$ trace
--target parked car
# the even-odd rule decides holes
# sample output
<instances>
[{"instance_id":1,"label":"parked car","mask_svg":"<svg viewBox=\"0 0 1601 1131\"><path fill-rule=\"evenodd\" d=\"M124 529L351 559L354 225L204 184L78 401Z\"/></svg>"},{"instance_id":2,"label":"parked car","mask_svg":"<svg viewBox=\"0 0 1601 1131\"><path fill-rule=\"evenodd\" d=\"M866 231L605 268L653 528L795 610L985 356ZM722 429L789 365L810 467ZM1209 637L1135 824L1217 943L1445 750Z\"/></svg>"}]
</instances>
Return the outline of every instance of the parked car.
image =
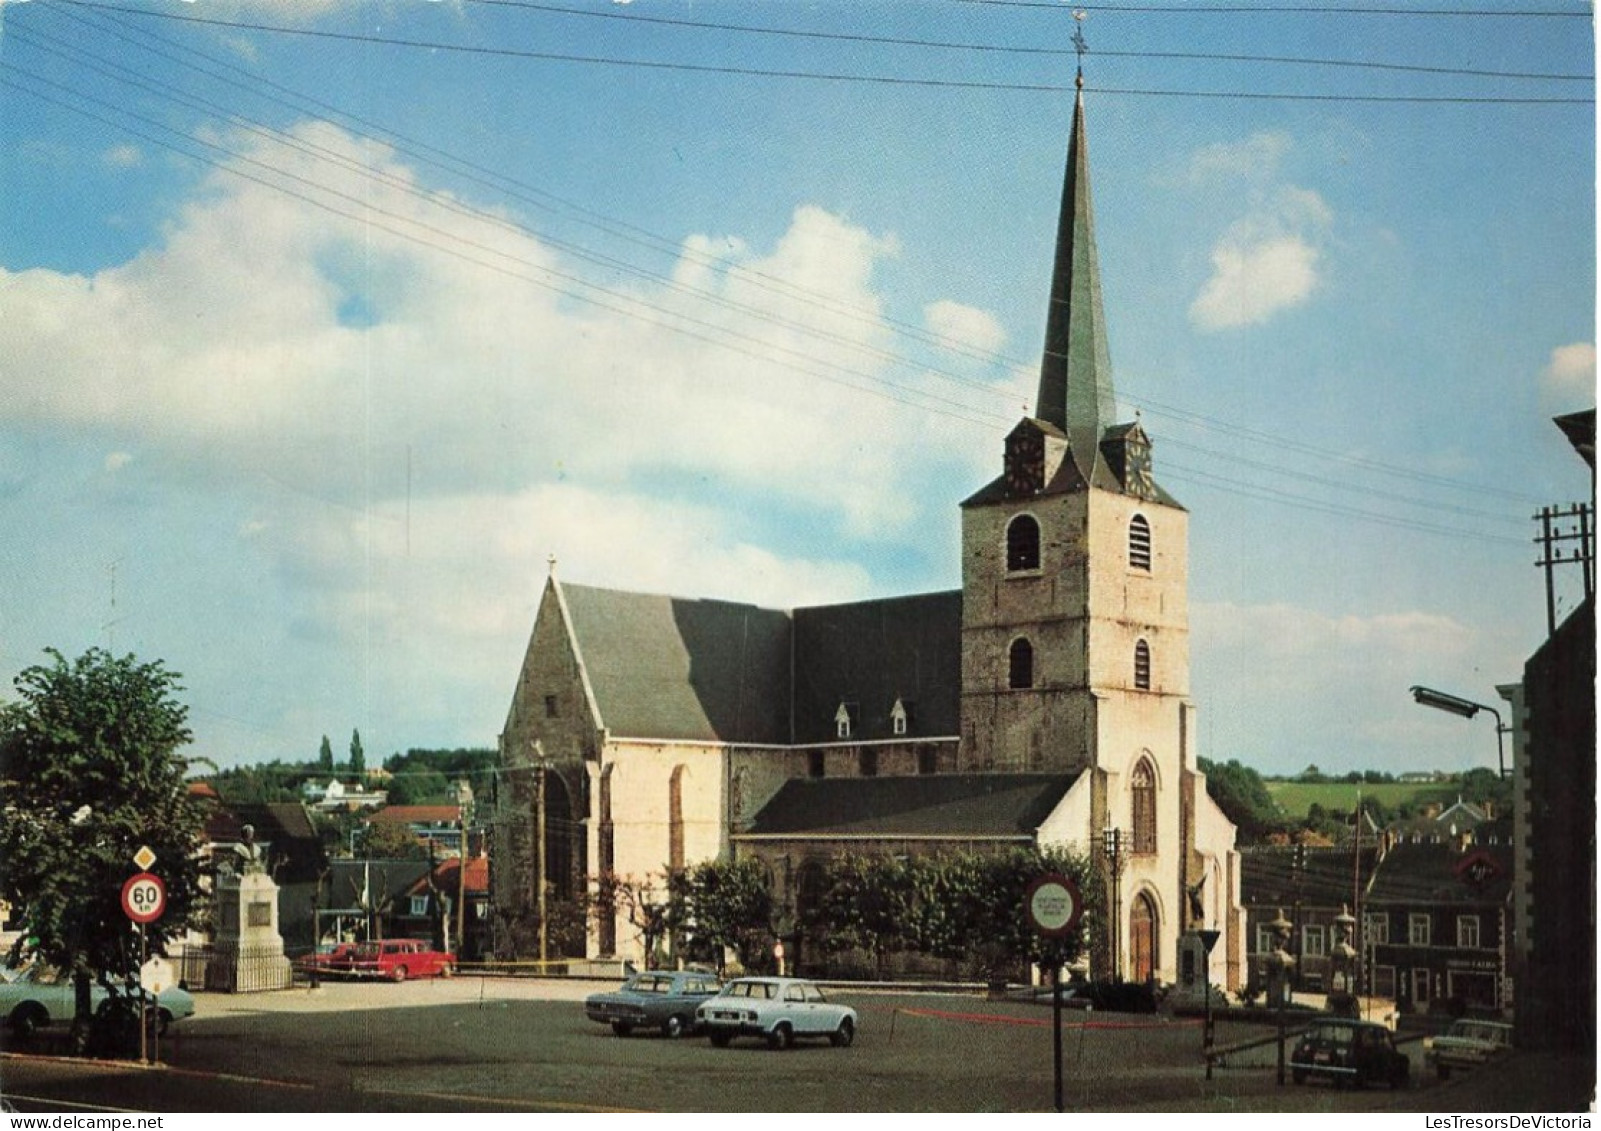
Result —
<instances>
[{"instance_id":1,"label":"parked car","mask_svg":"<svg viewBox=\"0 0 1601 1131\"><path fill-rule=\"evenodd\" d=\"M359 944L352 942L342 942L331 944L323 944L316 952L296 958L294 965L296 970L304 974L326 977L347 973L355 960Z\"/></svg>"},{"instance_id":2,"label":"parked car","mask_svg":"<svg viewBox=\"0 0 1601 1131\"><path fill-rule=\"evenodd\" d=\"M1325 1018L1314 1021L1298 1042L1289 1062L1295 1083L1302 1084L1311 1076L1327 1078L1340 1087L1351 1083L1360 1088L1371 1082L1386 1082L1393 1090L1409 1083L1410 1059L1397 1049L1391 1031L1381 1023L1341 1018Z\"/></svg>"},{"instance_id":3,"label":"parked car","mask_svg":"<svg viewBox=\"0 0 1601 1131\"><path fill-rule=\"evenodd\" d=\"M658 1029L669 1039L699 1028L696 1013L697 1007L717 993L720 987L716 975L687 971L647 971L635 975L616 990L590 995L585 1001L585 1014L591 1021L610 1025L617 1036L626 1037L636 1029Z\"/></svg>"},{"instance_id":4,"label":"parked car","mask_svg":"<svg viewBox=\"0 0 1601 1131\"><path fill-rule=\"evenodd\" d=\"M763 1037L773 1049L787 1048L797 1037L826 1037L838 1048L851 1045L859 1022L854 1008L828 1002L818 987L809 980L783 977L738 978L724 986L720 992L697 1008L697 1021L707 1030L712 1045L725 1048L735 1036Z\"/></svg>"},{"instance_id":5,"label":"parked car","mask_svg":"<svg viewBox=\"0 0 1601 1131\"><path fill-rule=\"evenodd\" d=\"M1424 1063L1433 1068L1440 1079L1447 1079L1453 1070L1475 1068L1507 1055L1512 1049L1512 1027L1506 1023L1464 1018L1453 1022L1444 1034L1424 1039Z\"/></svg>"},{"instance_id":6,"label":"parked car","mask_svg":"<svg viewBox=\"0 0 1601 1131\"><path fill-rule=\"evenodd\" d=\"M450 977L455 971L455 954L435 950L428 941L413 939L386 939L359 943L347 963L343 961L331 968L335 971L365 978L382 978L397 982L416 977Z\"/></svg>"},{"instance_id":7,"label":"parked car","mask_svg":"<svg viewBox=\"0 0 1601 1131\"><path fill-rule=\"evenodd\" d=\"M4 1016L13 1034L24 1039L40 1028L58 1022L70 1021L75 1014L76 992L71 976L35 963L20 967L0 967L0 1016ZM173 1022L194 1015L194 999L185 988L175 986L162 990L156 999L158 1031L164 1033ZM127 991L120 984L108 989L95 979L91 986L91 1010L98 1013L109 999L124 997ZM140 992L136 986L131 998L136 1000Z\"/></svg>"}]
</instances>

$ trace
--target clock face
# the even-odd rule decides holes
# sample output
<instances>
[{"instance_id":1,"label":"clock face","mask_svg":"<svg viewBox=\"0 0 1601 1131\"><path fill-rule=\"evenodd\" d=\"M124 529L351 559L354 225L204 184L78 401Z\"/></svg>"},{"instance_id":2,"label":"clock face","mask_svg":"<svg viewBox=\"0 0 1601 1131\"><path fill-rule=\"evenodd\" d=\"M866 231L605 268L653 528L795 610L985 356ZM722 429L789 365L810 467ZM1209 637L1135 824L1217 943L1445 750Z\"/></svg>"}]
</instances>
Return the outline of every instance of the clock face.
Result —
<instances>
[{"instance_id":1,"label":"clock face","mask_svg":"<svg viewBox=\"0 0 1601 1131\"><path fill-rule=\"evenodd\" d=\"M1127 451L1126 463L1127 469L1126 485L1129 491L1145 498L1154 494L1154 482L1151 470L1150 449L1145 443L1129 443Z\"/></svg>"},{"instance_id":2,"label":"clock face","mask_svg":"<svg viewBox=\"0 0 1601 1131\"><path fill-rule=\"evenodd\" d=\"M1044 458L1043 441L1036 433L1024 432L1013 438L1007 455L1006 468L1006 479L1008 487L1013 493L1022 494L1037 492L1043 485Z\"/></svg>"}]
</instances>

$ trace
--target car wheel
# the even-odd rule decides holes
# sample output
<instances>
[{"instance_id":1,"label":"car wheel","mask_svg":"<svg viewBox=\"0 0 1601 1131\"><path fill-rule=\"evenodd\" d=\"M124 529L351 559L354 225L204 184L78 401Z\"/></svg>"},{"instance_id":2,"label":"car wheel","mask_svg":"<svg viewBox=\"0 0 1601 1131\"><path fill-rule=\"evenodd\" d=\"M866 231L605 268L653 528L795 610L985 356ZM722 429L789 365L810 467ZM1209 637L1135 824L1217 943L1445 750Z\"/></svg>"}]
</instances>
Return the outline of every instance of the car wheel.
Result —
<instances>
[{"instance_id":1,"label":"car wheel","mask_svg":"<svg viewBox=\"0 0 1601 1131\"><path fill-rule=\"evenodd\" d=\"M632 1027L626 1023L620 1022L613 1022L611 1027L615 1035L619 1037L628 1037L632 1031Z\"/></svg>"},{"instance_id":2,"label":"car wheel","mask_svg":"<svg viewBox=\"0 0 1601 1131\"><path fill-rule=\"evenodd\" d=\"M710 1042L713 1046L719 1048L724 1048L728 1047L732 1039L731 1034L714 1032L709 1036Z\"/></svg>"},{"instance_id":3,"label":"car wheel","mask_svg":"<svg viewBox=\"0 0 1601 1131\"><path fill-rule=\"evenodd\" d=\"M1305 1071L1297 1069L1293 1071L1292 1076L1293 1082L1299 1086L1305 1083L1307 1075Z\"/></svg>"},{"instance_id":4,"label":"car wheel","mask_svg":"<svg viewBox=\"0 0 1601 1131\"><path fill-rule=\"evenodd\" d=\"M662 1023L662 1033L664 1037L671 1039L679 1038L684 1032L686 1027L684 1018L680 1015L671 1015Z\"/></svg>"},{"instance_id":5,"label":"car wheel","mask_svg":"<svg viewBox=\"0 0 1601 1131\"><path fill-rule=\"evenodd\" d=\"M156 1029L157 1034L161 1036L165 1036L173 1020L172 1014L166 1009L157 1010Z\"/></svg>"},{"instance_id":6,"label":"car wheel","mask_svg":"<svg viewBox=\"0 0 1601 1131\"><path fill-rule=\"evenodd\" d=\"M1451 1072L1449 1066L1442 1064L1437 1067L1437 1075L1438 1079L1443 1080L1449 1079Z\"/></svg>"},{"instance_id":7,"label":"car wheel","mask_svg":"<svg viewBox=\"0 0 1601 1131\"><path fill-rule=\"evenodd\" d=\"M408 972L406 966L395 966L391 973L391 978L395 983L404 982L408 976Z\"/></svg>"},{"instance_id":8,"label":"car wheel","mask_svg":"<svg viewBox=\"0 0 1601 1131\"><path fill-rule=\"evenodd\" d=\"M454 976L456 972L455 965L446 963L448 964L443 965L440 971L441 978L450 978Z\"/></svg>"},{"instance_id":9,"label":"car wheel","mask_svg":"<svg viewBox=\"0 0 1601 1131\"><path fill-rule=\"evenodd\" d=\"M14 1035L23 1039L30 1037L43 1025L48 1023L48 1015L43 1008L35 1003L23 1003L13 1010L9 1019L9 1025Z\"/></svg>"},{"instance_id":10,"label":"car wheel","mask_svg":"<svg viewBox=\"0 0 1601 1131\"><path fill-rule=\"evenodd\" d=\"M830 1036L831 1043L836 1047L849 1047L854 1041L854 1025L849 1017L841 1019L839 1026Z\"/></svg>"},{"instance_id":11,"label":"car wheel","mask_svg":"<svg viewBox=\"0 0 1601 1131\"><path fill-rule=\"evenodd\" d=\"M782 1050L788 1048L793 1042L793 1030L787 1022L779 1022L768 1035L767 1039L769 1047L776 1050Z\"/></svg>"}]
</instances>

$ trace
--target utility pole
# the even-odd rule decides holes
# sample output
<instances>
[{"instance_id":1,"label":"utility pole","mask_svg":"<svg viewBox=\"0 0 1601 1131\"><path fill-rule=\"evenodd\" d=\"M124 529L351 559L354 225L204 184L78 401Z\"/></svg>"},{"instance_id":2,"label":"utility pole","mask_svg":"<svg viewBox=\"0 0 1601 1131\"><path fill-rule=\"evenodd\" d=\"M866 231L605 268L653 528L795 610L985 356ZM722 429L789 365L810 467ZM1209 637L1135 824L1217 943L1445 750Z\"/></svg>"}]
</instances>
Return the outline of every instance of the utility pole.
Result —
<instances>
[{"instance_id":1,"label":"utility pole","mask_svg":"<svg viewBox=\"0 0 1601 1131\"><path fill-rule=\"evenodd\" d=\"M467 892L467 870L469 855L467 816L467 802L460 800L458 809L460 835L457 904L456 956L458 967L464 955L465 929L465 908Z\"/></svg>"}]
</instances>

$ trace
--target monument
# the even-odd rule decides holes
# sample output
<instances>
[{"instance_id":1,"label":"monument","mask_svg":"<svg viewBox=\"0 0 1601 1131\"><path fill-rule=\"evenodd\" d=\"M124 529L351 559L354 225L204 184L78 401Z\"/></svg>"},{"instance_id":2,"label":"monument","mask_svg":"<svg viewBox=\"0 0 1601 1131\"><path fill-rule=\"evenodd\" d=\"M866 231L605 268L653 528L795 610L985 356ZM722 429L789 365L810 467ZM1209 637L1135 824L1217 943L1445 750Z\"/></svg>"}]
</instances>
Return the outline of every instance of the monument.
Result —
<instances>
[{"instance_id":1,"label":"monument","mask_svg":"<svg viewBox=\"0 0 1601 1131\"><path fill-rule=\"evenodd\" d=\"M292 985L292 970L278 926L278 888L263 864L261 846L255 842L253 826L245 825L242 843L234 848L236 861L225 859L219 864L214 887L213 952L205 980L205 989L226 992L251 992L284 989Z\"/></svg>"}]
</instances>

